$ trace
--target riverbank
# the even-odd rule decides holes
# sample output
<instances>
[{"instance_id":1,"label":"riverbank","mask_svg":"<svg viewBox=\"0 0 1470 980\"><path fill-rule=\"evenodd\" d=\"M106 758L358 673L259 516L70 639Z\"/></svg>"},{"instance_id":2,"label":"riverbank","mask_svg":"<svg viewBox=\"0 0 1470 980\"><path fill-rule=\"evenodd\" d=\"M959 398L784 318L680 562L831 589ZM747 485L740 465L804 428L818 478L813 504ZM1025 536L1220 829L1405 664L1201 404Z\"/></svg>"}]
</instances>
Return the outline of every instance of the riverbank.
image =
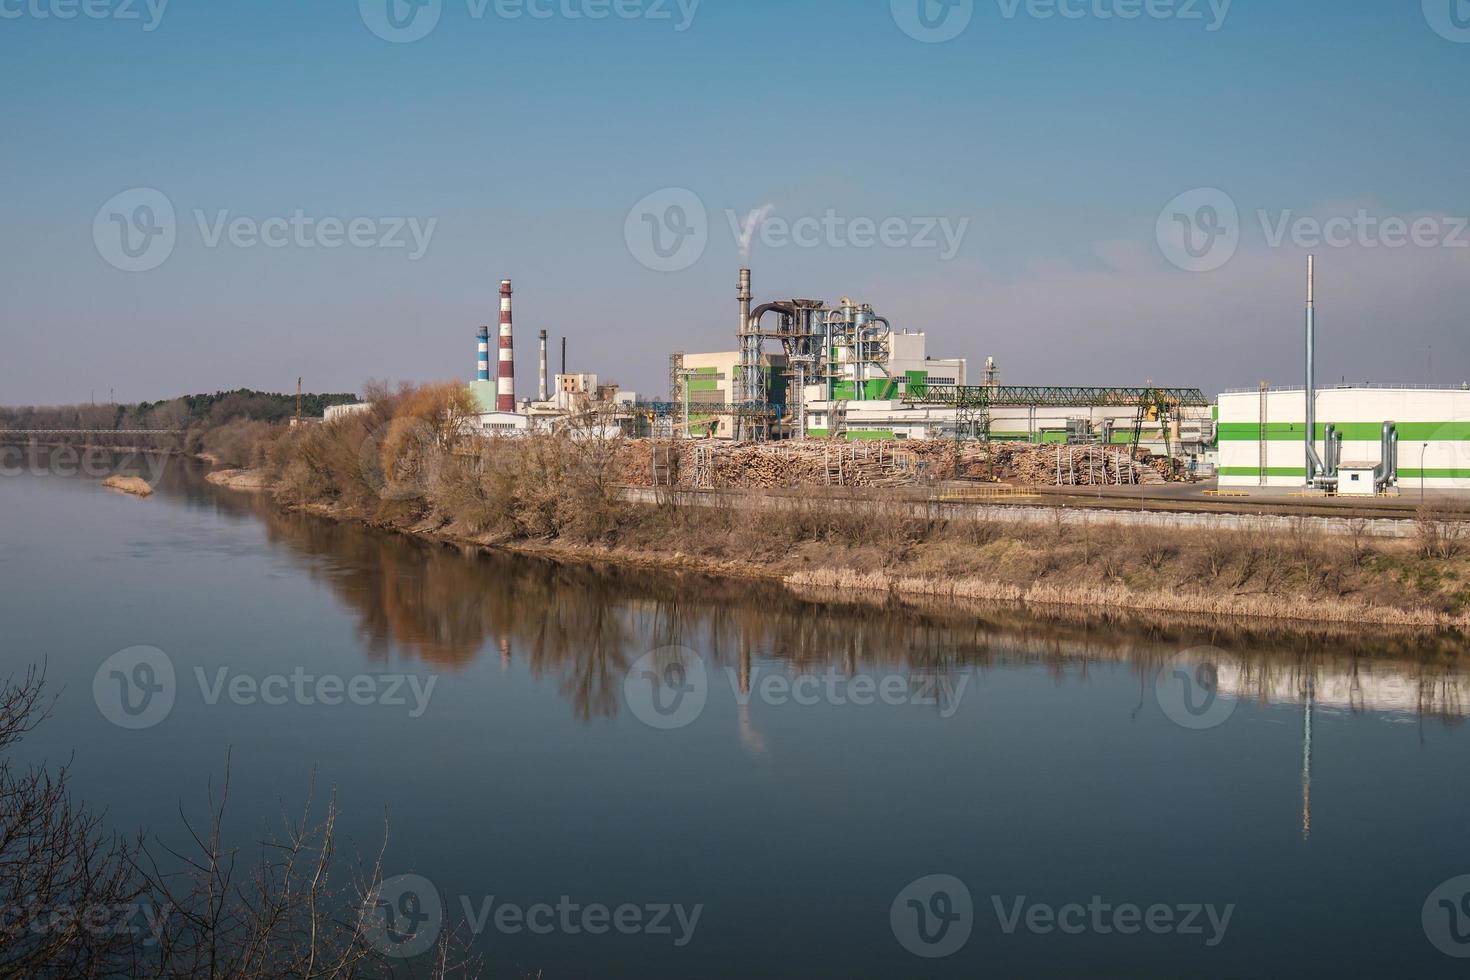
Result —
<instances>
[{"instance_id":1,"label":"riverbank","mask_svg":"<svg viewBox=\"0 0 1470 980\"><path fill-rule=\"evenodd\" d=\"M1428 522L1420 539L1314 535L1302 524L1295 533L1070 526L1041 528L988 519L982 507L966 520L915 517L907 507L857 513L812 499L755 520L747 508L720 505L640 504L608 500L596 534L529 536L503 528L484 529L439 507L362 507L339 502L294 501L263 471L230 471L210 481L237 490L270 488L280 505L334 520L354 522L458 546L479 547L561 561L668 570L778 583L808 599L864 603L976 601L1154 617L1203 616L1267 623L1286 629L1365 626L1470 632L1470 562L1458 546L1457 533Z\"/></svg>"}]
</instances>

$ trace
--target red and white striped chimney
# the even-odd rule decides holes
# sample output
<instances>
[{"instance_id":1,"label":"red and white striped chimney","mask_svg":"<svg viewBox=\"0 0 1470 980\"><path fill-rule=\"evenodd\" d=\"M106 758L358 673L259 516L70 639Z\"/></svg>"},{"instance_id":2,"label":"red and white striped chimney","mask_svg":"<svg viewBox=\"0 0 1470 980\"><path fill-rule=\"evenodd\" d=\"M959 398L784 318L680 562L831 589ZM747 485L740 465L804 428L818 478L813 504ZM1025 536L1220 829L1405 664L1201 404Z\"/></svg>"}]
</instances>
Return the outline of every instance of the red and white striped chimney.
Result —
<instances>
[{"instance_id":1,"label":"red and white striped chimney","mask_svg":"<svg viewBox=\"0 0 1470 980\"><path fill-rule=\"evenodd\" d=\"M513 341L512 298L512 284L510 280L502 280L500 292L501 299L498 388L497 411L509 413L515 411L514 352Z\"/></svg>"}]
</instances>

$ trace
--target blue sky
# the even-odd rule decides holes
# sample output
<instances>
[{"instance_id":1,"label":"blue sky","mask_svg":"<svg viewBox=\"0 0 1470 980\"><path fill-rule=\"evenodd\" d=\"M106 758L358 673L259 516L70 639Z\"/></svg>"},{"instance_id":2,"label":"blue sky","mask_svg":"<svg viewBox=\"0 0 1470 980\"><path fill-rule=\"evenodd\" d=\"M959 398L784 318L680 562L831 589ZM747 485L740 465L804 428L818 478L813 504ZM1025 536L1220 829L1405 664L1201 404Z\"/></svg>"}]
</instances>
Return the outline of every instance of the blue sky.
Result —
<instances>
[{"instance_id":1,"label":"blue sky","mask_svg":"<svg viewBox=\"0 0 1470 980\"><path fill-rule=\"evenodd\" d=\"M521 393L530 392L536 330L570 338L571 365L652 393L664 386L669 351L732 349L738 245L727 216L772 206L750 253L758 298L851 296L875 304L898 325L929 331L932 354L995 355L1012 383L1162 383L1218 389L1297 381L1303 262L1314 224L1365 215L1371 229L1318 251L1324 377L1403 382L1470 382L1470 238L1464 161L1470 157L1464 102L1470 42L1441 0L1237 0L1227 6L1154 0L1156 16L1120 19L1130 0L1062 0L1077 17L1045 16L1048 1L974 0L973 20L953 41L926 44L901 30L905 0L701 0L619 0L631 16L588 19L600 0L542 0L552 17L475 15L479 0L443 0L434 30L410 44L383 40L367 24L390 0L170 0L158 16L140 0L88 0L109 17L58 19L72 0L0 0L0 58L5 290L0 403L66 402L115 389L120 401L239 386L354 391L368 378L427 380L473 376L476 326L495 320L497 281L515 279ZM635 204L669 187L691 191L704 210L708 244L675 272L649 269L626 233ZM1191 191L1217 187L1239 211L1238 245L1219 268L1189 272L1159 230L1162 211L1199 215ZM138 187L160 191L175 212L173 249L157 268L123 272L97 243L93 224L135 217ZM303 220L369 221L365 244L405 238L411 247L322 247L316 231L276 248L226 234L210 245L221 215L253 227L300 212ZM854 230L803 248L780 239L779 224L832 214L843 222L897 222L893 243L867 246ZM965 230L954 253L915 245L929 222ZM1386 247L1381 222L1421 223L1422 244ZM419 258L398 221L432 229Z\"/></svg>"}]
</instances>

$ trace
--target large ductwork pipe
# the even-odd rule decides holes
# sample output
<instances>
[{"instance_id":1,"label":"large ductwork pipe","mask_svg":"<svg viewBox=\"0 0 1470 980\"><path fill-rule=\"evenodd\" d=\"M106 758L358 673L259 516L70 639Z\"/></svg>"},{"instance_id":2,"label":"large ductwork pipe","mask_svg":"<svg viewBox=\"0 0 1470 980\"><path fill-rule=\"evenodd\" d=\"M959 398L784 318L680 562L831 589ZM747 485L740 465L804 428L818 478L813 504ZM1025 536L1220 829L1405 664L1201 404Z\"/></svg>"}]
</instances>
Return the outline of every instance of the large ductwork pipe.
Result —
<instances>
[{"instance_id":1,"label":"large ductwork pipe","mask_svg":"<svg viewBox=\"0 0 1470 980\"><path fill-rule=\"evenodd\" d=\"M1314 284L1314 256L1308 255L1305 357L1306 383L1305 388L1305 440L1307 485L1314 485L1318 477L1324 474L1324 467L1315 446L1316 414L1315 362L1315 307Z\"/></svg>"},{"instance_id":2,"label":"large ductwork pipe","mask_svg":"<svg viewBox=\"0 0 1470 980\"><path fill-rule=\"evenodd\" d=\"M1381 461L1375 472L1375 489L1381 491L1396 484L1398 478L1397 455L1399 435L1395 422L1385 421L1382 426L1380 451Z\"/></svg>"}]
</instances>

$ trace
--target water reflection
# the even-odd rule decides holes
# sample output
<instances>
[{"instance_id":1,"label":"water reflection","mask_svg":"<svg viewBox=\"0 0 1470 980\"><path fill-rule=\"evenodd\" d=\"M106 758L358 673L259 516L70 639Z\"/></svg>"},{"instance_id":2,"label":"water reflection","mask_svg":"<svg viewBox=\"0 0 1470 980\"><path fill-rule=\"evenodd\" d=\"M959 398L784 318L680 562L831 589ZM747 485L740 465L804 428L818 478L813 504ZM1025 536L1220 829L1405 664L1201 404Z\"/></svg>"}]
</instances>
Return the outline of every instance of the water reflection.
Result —
<instances>
[{"instance_id":1,"label":"water reflection","mask_svg":"<svg viewBox=\"0 0 1470 980\"><path fill-rule=\"evenodd\" d=\"M795 673L834 670L849 675L881 668L937 673L998 665L1041 663L1058 679L1085 682L1093 664L1127 663L1140 677L1140 706L1155 673L1179 651L1208 644L1223 650L1216 672L1221 695L1255 702L1304 705L1304 710L1390 713L1457 724L1467 713L1467 674L1457 661L1465 646L1460 636L1278 633L1185 622L1162 627L1087 615L1043 621L1024 613L981 606L831 603L831 597L802 597L774 585L556 563L431 543L277 510L261 499L200 485L196 479L189 492L205 492L219 509L264 521L269 534L356 614L367 655L380 660L394 651L440 670L458 671L491 651L505 667L522 660L534 676L554 678L582 720L618 715L622 680L632 660L659 646L688 646L702 651L713 672L729 670L743 693L749 693L753 662L774 661ZM754 749L762 744L747 712L742 712L740 738ZM1304 756L1304 783L1311 759Z\"/></svg>"}]
</instances>

